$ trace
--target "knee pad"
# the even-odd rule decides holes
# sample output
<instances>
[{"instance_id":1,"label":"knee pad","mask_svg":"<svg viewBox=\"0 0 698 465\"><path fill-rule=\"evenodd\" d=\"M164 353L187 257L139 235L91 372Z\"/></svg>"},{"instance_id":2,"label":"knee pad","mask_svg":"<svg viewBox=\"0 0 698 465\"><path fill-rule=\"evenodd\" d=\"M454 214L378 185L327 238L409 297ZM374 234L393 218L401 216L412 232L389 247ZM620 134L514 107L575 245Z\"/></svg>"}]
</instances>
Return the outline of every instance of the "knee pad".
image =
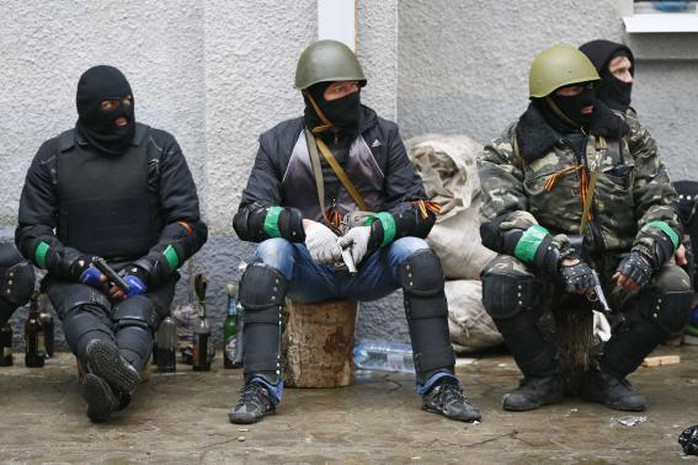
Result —
<instances>
[{"instance_id":1,"label":"knee pad","mask_svg":"<svg viewBox=\"0 0 698 465\"><path fill-rule=\"evenodd\" d=\"M644 299L641 309L641 314L648 319L660 327L664 333L668 334L676 332L681 330L687 322L690 314L694 293L691 291L672 291L661 294L656 294L649 298Z\"/></svg>"},{"instance_id":2,"label":"knee pad","mask_svg":"<svg viewBox=\"0 0 698 465\"><path fill-rule=\"evenodd\" d=\"M440 261L434 252L430 249L424 249L411 254L403 263L400 268L400 278L404 292L417 296L424 297L434 295L444 291L444 276Z\"/></svg>"},{"instance_id":3,"label":"knee pad","mask_svg":"<svg viewBox=\"0 0 698 465\"><path fill-rule=\"evenodd\" d=\"M21 306L29 301L35 286L35 275L33 266L29 262L22 261L6 268L0 275L0 297L10 303L16 306Z\"/></svg>"},{"instance_id":4,"label":"knee pad","mask_svg":"<svg viewBox=\"0 0 698 465\"><path fill-rule=\"evenodd\" d=\"M523 265L512 257L501 256L491 262L483 271L481 275L482 285L482 296L483 306L494 320L511 318L523 311L532 310L536 303L536 283L535 276L527 271Z\"/></svg>"},{"instance_id":5,"label":"knee pad","mask_svg":"<svg viewBox=\"0 0 698 465\"><path fill-rule=\"evenodd\" d=\"M117 328L121 328L127 326L137 326L149 329L154 332L158 327L160 318L152 302L147 297L140 295L136 295L128 298L116 306L112 317Z\"/></svg>"},{"instance_id":6,"label":"knee pad","mask_svg":"<svg viewBox=\"0 0 698 465\"><path fill-rule=\"evenodd\" d=\"M240 286L240 301L246 312L264 309L273 306L282 306L287 290L287 281L281 273L273 267L260 263L253 263L247 267L241 279Z\"/></svg>"}]
</instances>

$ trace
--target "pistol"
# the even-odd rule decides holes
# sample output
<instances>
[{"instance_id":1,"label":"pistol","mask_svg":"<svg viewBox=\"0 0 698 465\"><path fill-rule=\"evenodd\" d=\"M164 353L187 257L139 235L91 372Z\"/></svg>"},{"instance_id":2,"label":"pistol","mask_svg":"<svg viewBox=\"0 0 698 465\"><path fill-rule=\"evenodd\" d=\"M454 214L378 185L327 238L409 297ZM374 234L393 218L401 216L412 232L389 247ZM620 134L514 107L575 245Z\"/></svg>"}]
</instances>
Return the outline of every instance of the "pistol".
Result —
<instances>
[{"instance_id":1,"label":"pistol","mask_svg":"<svg viewBox=\"0 0 698 465\"><path fill-rule=\"evenodd\" d=\"M600 280L596 271L592 269L592 274L594 281L593 292L588 296L589 302L596 303L601 309L603 313L610 314L612 311L607 301L603 290L601 284Z\"/></svg>"},{"instance_id":2,"label":"pistol","mask_svg":"<svg viewBox=\"0 0 698 465\"><path fill-rule=\"evenodd\" d=\"M130 286L124 280L121 276L117 274L115 270L109 266L107 262L103 258L99 257L92 257L92 264L103 274L115 285L128 294L130 290Z\"/></svg>"},{"instance_id":3,"label":"pistol","mask_svg":"<svg viewBox=\"0 0 698 465\"><path fill-rule=\"evenodd\" d=\"M351 254L351 248L353 244L349 241L348 243L340 245L341 252L343 261L346 266L349 273L351 274L355 274L358 272Z\"/></svg>"}]
</instances>

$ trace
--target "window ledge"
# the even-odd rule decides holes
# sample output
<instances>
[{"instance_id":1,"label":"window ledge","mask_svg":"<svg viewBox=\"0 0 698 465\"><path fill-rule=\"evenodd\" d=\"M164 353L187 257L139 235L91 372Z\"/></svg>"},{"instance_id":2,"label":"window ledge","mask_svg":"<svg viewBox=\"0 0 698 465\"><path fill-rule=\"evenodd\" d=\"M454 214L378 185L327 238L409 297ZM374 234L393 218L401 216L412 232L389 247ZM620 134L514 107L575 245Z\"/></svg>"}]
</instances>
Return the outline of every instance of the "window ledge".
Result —
<instances>
[{"instance_id":1,"label":"window ledge","mask_svg":"<svg viewBox=\"0 0 698 465\"><path fill-rule=\"evenodd\" d=\"M631 16L624 16L623 19L627 33L698 33L698 14L694 13L658 13L656 14L635 14Z\"/></svg>"}]
</instances>

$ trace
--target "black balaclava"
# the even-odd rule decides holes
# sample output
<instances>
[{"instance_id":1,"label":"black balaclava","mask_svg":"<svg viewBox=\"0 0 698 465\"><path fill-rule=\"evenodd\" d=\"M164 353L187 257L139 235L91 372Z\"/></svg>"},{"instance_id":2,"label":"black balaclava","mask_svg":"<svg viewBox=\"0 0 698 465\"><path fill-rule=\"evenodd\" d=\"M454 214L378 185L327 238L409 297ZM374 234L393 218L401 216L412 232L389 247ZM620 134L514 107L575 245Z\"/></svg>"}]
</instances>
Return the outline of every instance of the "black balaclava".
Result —
<instances>
[{"instance_id":1,"label":"black balaclava","mask_svg":"<svg viewBox=\"0 0 698 465\"><path fill-rule=\"evenodd\" d=\"M554 118L553 125L557 130L588 128L594 116L593 110L590 114L584 114L580 111L587 106L595 106L596 90L586 86L589 83L582 83L578 85L585 86L584 90L579 94L575 96L563 96L559 95L554 92L542 99L546 104L538 106L543 111L544 117L550 122Z\"/></svg>"},{"instance_id":2,"label":"black balaclava","mask_svg":"<svg viewBox=\"0 0 698 465\"><path fill-rule=\"evenodd\" d=\"M305 124L315 134L324 138L331 133L335 140L347 139L353 140L358 132L361 111L360 106L360 90L339 99L329 101L325 100L323 94L332 82L321 82L311 86L303 92L305 103L304 120ZM313 102L318 106L317 110Z\"/></svg>"},{"instance_id":3,"label":"black balaclava","mask_svg":"<svg viewBox=\"0 0 698 465\"><path fill-rule=\"evenodd\" d=\"M134 104L128 106L124 105L122 100L128 96L132 96L132 90L125 76L116 68L104 65L89 68L81 77L78 83L76 98L77 111L79 116L76 127L80 134L92 145L104 152L115 155L125 152L134 137L136 124L134 113ZM101 107L101 101L109 99L117 99L121 101L117 107L107 112L103 111ZM116 126L115 120L122 116L127 119L128 123L125 127Z\"/></svg>"},{"instance_id":4,"label":"black balaclava","mask_svg":"<svg viewBox=\"0 0 698 465\"><path fill-rule=\"evenodd\" d=\"M621 111L627 110L631 103L631 99L632 83L626 83L618 79L610 72L609 67L610 61L614 58L620 56L626 56L630 61L632 66L630 71L634 76L634 67L635 61L631 50L626 45L605 40L595 40L586 43L579 47L579 50L587 56L592 62L596 68L602 80L599 84L597 90L597 97L611 108Z\"/></svg>"}]
</instances>

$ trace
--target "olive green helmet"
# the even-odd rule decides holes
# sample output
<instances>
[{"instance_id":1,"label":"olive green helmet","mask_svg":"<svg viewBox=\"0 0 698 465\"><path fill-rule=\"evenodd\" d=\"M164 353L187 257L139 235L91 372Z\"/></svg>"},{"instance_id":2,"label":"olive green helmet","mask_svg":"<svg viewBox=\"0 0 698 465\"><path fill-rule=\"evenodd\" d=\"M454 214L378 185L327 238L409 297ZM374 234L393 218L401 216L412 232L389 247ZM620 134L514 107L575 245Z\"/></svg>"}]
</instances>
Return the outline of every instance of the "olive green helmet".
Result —
<instances>
[{"instance_id":1,"label":"olive green helmet","mask_svg":"<svg viewBox=\"0 0 698 465\"><path fill-rule=\"evenodd\" d=\"M534 98L543 98L557 89L564 86L586 82L600 80L597 70L587 56L572 45L556 45L545 50L535 57L530 68L529 81L529 97Z\"/></svg>"},{"instance_id":2,"label":"olive green helmet","mask_svg":"<svg viewBox=\"0 0 698 465\"><path fill-rule=\"evenodd\" d=\"M357 58L351 49L341 42L333 40L319 40L308 46L302 53L298 62L295 77L295 87L302 90L320 82L341 81L358 81L361 87L366 86L366 79Z\"/></svg>"}]
</instances>

